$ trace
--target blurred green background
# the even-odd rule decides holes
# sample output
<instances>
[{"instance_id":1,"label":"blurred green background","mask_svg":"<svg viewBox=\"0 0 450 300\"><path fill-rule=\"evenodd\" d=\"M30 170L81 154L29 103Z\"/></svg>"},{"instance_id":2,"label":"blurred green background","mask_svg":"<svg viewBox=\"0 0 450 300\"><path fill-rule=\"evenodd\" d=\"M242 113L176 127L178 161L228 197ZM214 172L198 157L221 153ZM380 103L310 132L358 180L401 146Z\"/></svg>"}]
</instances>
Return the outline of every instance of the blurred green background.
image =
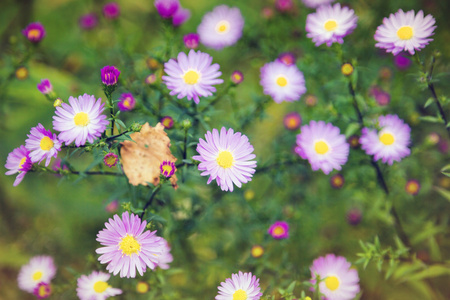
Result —
<instances>
[{"instance_id":1,"label":"blurred green background","mask_svg":"<svg viewBox=\"0 0 450 300\"><path fill-rule=\"evenodd\" d=\"M118 1L122 13L117 21L106 20L100 13L106 1L32 0L9 1L0 2L0 77L3 83L14 71L30 46L20 32L28 23L38 21L46 27L47 35L24 66L30 71L26 80L13 79L2 86L0 105L0 124L1 128L0 159L5 162L9 152L23 143L30 129L40 123L50 129L54 108L35 87L41 79L48 78L62 99L87 93L103 98L99 69L106 65L116 65L122 73L115 99L123 92L131 90L139 102L145 94L153 102L158 102L158 91L145 85L145 77L153 72L146 64L148 58L155 57L161 61L167 45L167 35L171 33L169 56L174 58L179 51L187 51L181 38L184 34L195 31L204 14L220 4L239 7L245 19L244 35L238 43L221 51L198 47L213 56L213 61L220 64L224 80L236 69L244 72L245 80L212 108L208 107L209 99L202 99L198 110L207 109L199 125L191 129L190 142L196 142L210 128L231 127L246 134L255 148L259 170L252 181L231 194L220 191L213 181L210 187L195 168L179 169L179 190L164 188L151 212L157 216L152 225L171 243L174 260L169 270L146 273L143 278L133 279L114 278L111 284L126 291L116 299L213 299L221 282L240 270L252 272L259 277L265 294L279 298L278 288L285 288L294 280L309 280L309 267L314 259L327 253L336 253L355 263L361 250L358 241L372 242L377 235L383 247L395 246L393 220L389 213L391 204L395 206L413 245L411 256L421 259L403 263L390 279L384 279L386 268L380 273L372 262L365 270L357 264L361 281L362 299L449 299L449 199L443 196L450 187L450 179L441 174L440 169L449 162L449 139L442 125L422 121L419 116L435 116L435 106L423 108L430 91L420 90L417 83L417 67L412 66L406 71L396 70L392 55L383 53L374 47L373 34L383 18L399 10L422 9L436 18L435 40L419 54L428 58L436 49L441 52L434 73L441 75L435 85L439 95L449 95L450 26L448 1L392 1L376 0L340 1L351 6L359 17L358 28L344 40L344 58L354 62L358 75L357 93L364 103L366 117L375 117L381 114L397 114L412 127L411 155L393 166L381 165L391 192L387 198L379 187L368 157L361 150L351 150L349 160L341 172L345 179L344 188L337 190L330 187L330 175L312 171L308 163L296 158L292 151L297 132L286 131L282 122L284 114L293 110L300 113L305 124L312 120L325 120L341 128L341 132L351 132L355 117L344 78L340 72L340 63L331 50L324 46L316 48L304 32L306 16L313 11L295 0L295 8L287 13L276 12L273 1L250 0L244 1L180 1L192 14L190 21L173 31L162 22L151 1ZM18 290L16 278L20 267L35 255L45 254L54 256L58 269L52 299L76 299L76 278L95 269L105 271L97 262L95 236L112 214L104 209L110 201L131 202L137 207L144 205L148 189L131 187L125 178L91 177L79 180L76 176L60 178L50 174L29 173L18 187L12 187L14 176L0 175L0 299L33 299L33 295ZM271 100L265 104L259 80L259 68L285 51L295 52L299 69L304 73L308 94L318 98L314 107L305 103L306 94L299 102L277 104ZM290 239L276 241L267 234L268 228L275 220L284 220L290 224ZM375 84L391 94L391 103L380 107L367 91ZM87 32L79 27L78 20L82 14L97 13L99 24ZM158 117L124 112L121 118L129 126L133 121L157 123ZM184 136L177 126L168 133L172 141L172 151L177 158L181 157L179 142ZM189 117L183 110L167 103L162 113L173 116L177 124ZM92 164L93 156L85 154L71 158L71 163L81 170ZM418 179L422 189L417 196L407 195L404 184L410 179ZM357 226L349 225L346 216L348 210L357 208L363 219ZM134 291L138 279L150 282L150 291L142 296ZM253 258L250 252L252 245L261 245L266 251L261 258ZM443 267L427 275L414 276L436 264ZM273 17L264 18L261 11L266 7L273 9ZM433 132L441 136L436 144L429 138ZM190 147L188 157L196 154L195 147ZM295 292L308 289L299 285Z\"/></svg>"}]
</instances>

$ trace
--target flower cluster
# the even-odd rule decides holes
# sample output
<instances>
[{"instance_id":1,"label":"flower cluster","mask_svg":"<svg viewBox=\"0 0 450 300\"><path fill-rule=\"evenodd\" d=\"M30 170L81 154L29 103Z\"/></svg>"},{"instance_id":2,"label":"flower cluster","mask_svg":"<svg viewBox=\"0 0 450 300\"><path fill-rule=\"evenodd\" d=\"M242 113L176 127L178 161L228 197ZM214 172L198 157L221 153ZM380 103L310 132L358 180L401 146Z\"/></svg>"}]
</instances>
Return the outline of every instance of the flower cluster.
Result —
<instances>
[{"instance_id":1,"label":"flower cluster","mask_svg":"<svg viewBox=\"0 0 450 300\"><path fill-rule=\"evenodd\" d=\"M50 283L56 274L56 267L53 258L49 256L38 256L31 258L27 265L22 266L19 272L18 277L18 285L21 290L34 294L38 299L42 299L50 297L51 292Z\"/></svg>"}]
</instances>

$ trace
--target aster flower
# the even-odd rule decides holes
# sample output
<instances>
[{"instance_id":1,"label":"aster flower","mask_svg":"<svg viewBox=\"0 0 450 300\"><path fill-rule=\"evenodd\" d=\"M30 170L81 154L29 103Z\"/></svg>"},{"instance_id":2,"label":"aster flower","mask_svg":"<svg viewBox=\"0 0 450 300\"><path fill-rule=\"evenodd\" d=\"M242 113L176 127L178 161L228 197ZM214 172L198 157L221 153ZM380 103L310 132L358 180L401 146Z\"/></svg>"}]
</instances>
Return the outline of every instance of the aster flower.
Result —
<instances>
[{"instance_id":1,"label":"aster flower","mask_svg":"<svg viewBox=\"0 0 450 300\"><path fill-rule=\"evenodd\" d=\"M187 21L188 21L191 15L190 10L188 9L183 8L180 6L173 16L172 19L172 24L175 26L180 26L186 22Z\"/></svg>"},{"instance_id":2,"label":"aster flower","mask_svg":"<svg viewBox=\"0 0 450 300\"><path fill-rule=\"evenodd\" d=\"M308 7L311 8L316 8L322 5L330 4L331 3L335 1L336 0L302 0L303 4Z\"/></svg>"},{"instance_id":3,"label":"aster flower","mask_svg":"<svg viewBox=\"0 0 450 300\"><path fill-rule=\"evenodd\" d=\"M405 190L408 194L413 195L417 195L419 192L421 187L419 181L415 179L410 179L412 180L408 180L405 186Z\"/></svg>"},{"instance_id":4,"label":"aster flower","mask_svg":"<svg viewBox=\"0 0 450 300\"><path fill-rule=\"evenodd\" d=\"M101 69L101 79L103 84L107 86L117 85L118 79L120 72L115 66L106 66Z\"/></svg>"},{"instance_id":5,"label":"aster flower","mask_svg":"<svg viewBox=\"0 0 450 300\"><path fill-rule=\"evenodd\" d=\"M61 151L61 143L58 139L56 135L49 130L46 130L39 122L38 126L31 128L28 138L25 142L25 148L30 152L29 156L31 160L31 162L41 164L42 160L46 159L45 166L47 167L50 163L52 157L56 158L59 151Z\"/></svg>"},{"instance_id":6,"label":"aster flower","mask_svg":"<svg viewBox=\"0 0 450 300\"><path fill-rule=\"evenodd\" d=\"M359 140L360 137L357 135L353 135L351 136L347 139L347 143L349 144L351 148L355 149L359 148L360 145Z\"/></svg>"},{"instance_id":7,"label":"aster flower","mask_svg":"<svg viewBox=\"0 0 450 300\"><path fill-rule=\"evenodd\" d=\"M324 257L320 257L315 260L310 268L312 278L310 283L315 284L316 282L316 277L319 276L321 281L319 284L320 293L325 294L325 299L342 300L349 300L354 299L357 294L360 290L359 285L359 279L357 270L353 269L350 269L351 265L344 257L336 256L333 254L329 254Z\"/></svg>"},{"instance_id":8,"label":"aster flower","mask_svg":"<svg viewBox=\"0 0 450 300\"><path fill-rule=\"evenodd\" d=\"M123 93L119 99L120 100L117 104L119 110L124 111L130 111L134 109L136 104L136 101L131 93Z\"/></svg>"},{"instance_id":9,"label":"aster flower","mask_svg":"<svg viewBox=\"0 0 450 300\"><path fill-rule=\"evenodd\" d=\"M38 43L39 42L45 37L46 33L44 26L40 23L38 22L34 22L36 23L30 23L23 31L22 29L22 33L30 42L34 43Z\"/></svg>"},{"instance_id":10,"label":"aster flower","mask_svg":"<svg viewBox=\"0 0 450 300\"><path fill-rule=\"evenodd\" d=\"M239 71L238 72L237 70L233 72L231 76L231 80L235 85L236 83L236 85L241 83L244 79L243 73Z\"/></svg>"},{"instance_id":11,"label":"aster flower","mask_svg":"<svg viewBox=\"0 0 450 300\"><path fill-rule=\"evenodd\" d=\"M387 163L391 166L394 161L399 161L403 158L410 155L410 150L408 146L410 142L410 127L396 115L387 115L378 117L378 126L380 130L365 128L362 129L362 134L360 138L361 149L365 150L366 154L374 156L374 161L381 159L383 163Z\"/></svg>"},{"instance_id":12,"label":"aster flower","mask_svg":"<svg viewBox=\"0 0 450 300\"><path fill-rule=\"evenodd\" d=\"M146 227L147 221L142 221L138 216L125 211L121 218L116 214L113 219L109 218L109 222L105 223L106 228L100 231L97 235L97 241L101 243L102 247L96 249L96 253L101 254L98 260L103 264L108 263L106 269L115 276L120 272L120 277L134 278L136 275L136 268L141 277L148 267L153 270L158 265L158 256L162 254L162 249L161 238L156 236L156 231L144 231Z\"/></svg>"},{"instance_id":13,"label":"aster flower","mask_svg":"<svg viewBox=\"0 0 450 300\"><path fill-rule=\"evenodd\" d=\"M251 254L254 258L258 258L262 256L264 253L264 248L262 246L258 245L254 245L251 249Z\"/></svg>"},{"instance_id":14,"label":"aster flower","mask_svg":"<svg viewBox=\"0 0 450 300\"><path fill-rule=\"evenodd\" d=\"M37 88L42 94L46 95L52 92L53 90L52 86L49 80L47 79L42 79L40 83L37 84Z\"/></svg>"},{"instance_id":15,"label":"aster flower","mask_svg":"<svg viewBox=\"0 0 450 300\"><path fill-rule=\"evenodd\" d=\"M116 2L109 2L103 6L103 15L108 19L115 19L119 17L120 13L120 7L118 3Z\"/></svg>"},{"instance_id":16,"label":"aster flower","mask_svg":"<svg viewBox=\"0 0 450 300\"><path fill-rule=\"evenodd\" d=\"M268 232L273 238L278 239L285 239L289 237L289 226L287 222L281 221L277 221L269 227Z\"/></svg>"},{"instance_id":17,"label":"aster flower","mask_svg":"<svg viewBox=\"0 0 450 300\"><path fill-rule=\"evenodd\" d=\"M327 5L320 6L315 13L312 13L307 16L306 25L307 37L311 38L317 47L318 46L325 43L329 48L333 43L337 42L341 44L344 42L342 38L353 32L357 25L357 21L358 17L354 14L354 10L350 9L347 7L343 7L338 3L333 5L335 6Z\"/></svg>"},{"instance_id":18,"label":"aster flower","mask_svg":"<svg viewBox=\"0 0 450 300\"><path fill-rule=\"evenodd\" d=\"M82 29L86 30L90 30L96 27L98 23L98 19L96 15L97 14L91 13L83 15L79 18L79 25Z\"/></svg>"},{"instance_id":19,"label":"aster flower","mask_svg":"<svg viewBox=\"0 0 450 300\"><path fill-rule=\"evenodd\" d=\"M387 52L392 52L395 56L402 51L408 51L412 56L417 51L419 51L425 47L432 39L428 38L434 34L435 25L435 19L430 15L425 16L422 10L415 15L415 12L412 10L405 13L400 9L396 14L390 14L389 18L384 18L382 25L378 26L374 38L377 42L375 46L382 49L386 49Z\"/></svg>"},{"instance_id":20,"label":"aster flower","mask_svg":"<svg viewBox=\"0 0 450 300\"><path fill-rule=\"evenodd\" d=\"M168 89L171 90L170 95L177 95L177 98L180 99L185 97L189 100L193 99L196 104L200 103L199 96L207 97L212 95L217 89L211 85L221 84L224 80L217 78L222 74L219 70L220 66L216 64L211 65L212 57L206 53L203 53L199 51L190 50L188 55L182 52L178 54L177 60L171 59L164 64L164 71L169 76L163 76L162 78Z\"/></svg>"},{"instance_id":21,"label":"aster flower","mask_svg":"<svg viewBox=\"0 0 450 300\"><path fill-rule=\"evenodd\" d=\"M346 141L345 136L341 134L339 128L334 126L330 123L326 123L323 121L312 121L307 125L301 126L301 133L297 137L296 144L297 142L296 153L304 159L308 159L313 171L320 169L326 174L328 174L334 169L341 170L341 166L346 163L349 153L349 145Z\"/></svg>"},{"instance_id":22,"label":"aster flower","mask_svg":"<svg viewBox=\"0 0 450 300\"><path fill-rule=\"evenodd\" d=\"M117 165L118 161L118 156L116 154L109 152L111 153L109 153L105 155L103 160L105 165L109 167L110 168L116 165Z\"/></svg>"},{"instance_id":23,"label":"aster flower","mask_svg":"<svg viewBox=\"0 0 450 300\"><path fill-rule=\"evenodd\" d=\"M361 222L362 216L362 211L357 208L353 208L348 211L346 216L347 218L347 222L351 225L355 226L359 224Z\"/></svg>"},{"instance_id":24,"label":"aster flower","mask_svg":"<svg viewBox=\"0 0 450 300\"><path fill-rule=\"evenodd\" d=\"M278 11L283 12L287 12L293 9L294 6L293 1L294 0L275 0L275 6Z\"/></svg>"},{"instance_id":25,"label":"aster flower","mask_svg":"<svg viewBox=\"0 0 450 300\"><path fill-rule=\"evenodd\" d=\"M283 123L286 129L291 130L296 130L300 128L302 121L300 114L296 112L291 112L287 114L286 114L283 120Z\"/></svg>"},{"instance_id":26,"label":"aster flower","mask_svg":"<svg viewBox=\"0 0 450 300\"><path fill-rule=\"evenodd\" d=\"M23 66L20 67L15 70L15 75L18 80L24 80L28 78L29 74L29 72L27 68Z\"/></svg>"},{"instance_id":27,"label":"aster flower","mask_svg":"<svg viewBox=\"0 0 450 300\"><path fill-rule=\"evenodd\" d=\"M96 101L95 96L85 94L76 98L69 96L69 104L63 103L61 107L56 107L56 116L53 116L53 125L54 129L61 132L58 137L62 141L67 145L75 141L77 147L84 145L88 141L91 143L100 136L106 130L106 126L110 123L106 120L106 116L101 114L104 109L104 104L102 103L100 98Z\"/></svg>"},{"instance_id":28,"label":"aster flower","mask_svg":"<svg viewBox=\"0 0 450 300\"><path fill-rule=\"evenodd\" d=\"M198 169L202 171L201 176L209 176L207 185L214 179L223 191L233 191L235 185L240 188L242 184L251 181L252 174L254 174L257 163L253 160L256 156L252 153L254 149L248 140L247 136L243 135L239 132L235 133L231 127L228 131L223 126L220 132L216 129L213 129L212 134L209 130L205 135L206 140L200 139L196 149L200 155L192 157L200 162Z\"/></svg>"},{"instance_id":29,"label":"aster flower","mask_svg":"<svg viewBox=\"0 0 450 300\"><path fill-rule=\"evenodd\" d=\"M44 299L48 298L51 294L52 290L50 284L42 282L40 282L35 288L33 292L33 293L37 298L38 299Z\"/></svg>"},{"instance_id":30,"label":"aster flower","mask_svg":"<svg viewBox=\"0 0 450 300\"><path fill-rule=\"evenodd\" d=\"M225 5L221 5L214 8L213 11L204 15L201 24L198 26L197 31L200 37L201 43L208 47L219 51L225 47L233 45L241 38L244 24L244 20L239 9L235 7L231 8Z\"/></svg>"},{"instance_id":31,"label":"aster flower","mask_svg":"<svg viewBox=\"0 0 450 300\"><path fill-rule=\"evenodd\" d=\"M184 35L183 40L186 47L190 49L195 49L198 47L199 41L199 35L196 33L191 33Z\"/></svg>"},{"instance_id":32,"label":"aster flower","mask_svg":"<svg viewBox=\"0 0 450 300\"><path fill-rule=\"evenodd\" d=\"M176 170L174 162L169 161L165 160L160 164L160 168L161 174L168 178L172 176Z\"/></svg>"},{"instance_id":33,"label":"aster flower","mask_svg":"<svg viewBox=\"0 0 450 300\"><path fill-rule=\"evenodd\" d=\"M269 95L273 98L275 102L280 103L284 101L290 102L299 100L300 98L306 91L305 83L303 73L294 65L288 66L278 61L274 61L266 64L261 68L261 78L260 83L263 88L264 94Z\"/></svg>"},{"instance_id":34,"label":"aster flower","mask_svg":"<svg viewBox=\"0 0 450 300\"><path fill-rule=\"evenodd\" d=\"M28 171L32 168L32 164L31 160L29 156L30 152L25 148L26 147L22 145L16 148L10 153L8 155L5 166L8 170L4 175L11 175L19 173L14 181L13 186L17 186L21 182Z\"/></svg>"},{"instance_id":35,"label":"aster flower","mask_svg":"<svg viewBox=\"0 0 450 300\"><path fill-rule=\"evenodd\" d=\"M148 85L154 84L157 80L157 78L155 74L151 74L147 76L145 80L146 84L150 84Z\"/></svg>"},{"instance_id":36,"label":"aster flower","mask_svg":"<svg viewBox=\"0 0 450 300\"><path fill-rule=\"evenodd\" d=\"M394 56L394 63L396 67L400 70L405 70L409 68L412 62L408 55L404 53L400 53Z\"/></svg>"},{"instance_id":37,"label":"aster flower","mask_svg":"<svg viewBox=\"0 0 450 300\"><path fill-rule=\"evenodd\" d=\"M170 252L171 249L169 243L163 238L162 237L160 242L162 246L162 252L158 257L158 262L157 266L160 268L165 270L170 268L169 263L171 263L173 261L173 257Z\"/></svg>"},{"instance_id":38,"label":"aster flower","mask_svg":"<svg viewBox=\"0 0 450 300\"><path fill-rule=\"evenodd\" d=\"M168 116L164 116L161 120L162 121L160 121L163 126L167 129L171 129L173 127L174 123L174 121L172 117Z\"/></svg>"},{"instance_id":39,"label":"aster flower","mask_svg":"<svg viewBox=\"0 0 450 300\"><path fill-rule=\"evenodd\" d=\"M288 66L293 65L296 63L296 58L294 54L290 52L283 52L285 53L281 53L278 57L277 60L283 63Z\"/></svg>"},{"instance_id":40,"label":"aster flower","mask_svg":"<svg viewBox=\"0 0 450 300\"><path fill-rule=\"evenodd\" d=\"M111 287L107 282L110 278L110 274L105 273L97 271L93 271L90 275L82 275L77 281L77 295L80 300L104 300L110 297L122 294L122 290L115 288Z\"/></svg>"},{"instance_id":41,"label":"aster flower","mask_svg":"<svg viewBox=\"0 0 450 300\"><path fill-rule=\"evenodd\" d=\"M154 0L154 4L160 16L167 19L171 18L176 13L180 6L180 4L178 0Z\"/></svg>"},{"instance_id":42,"label":"aster flower","mask_svg":"<svg viewBox=\"0 0 450 300\"><path fill-rule=\"evenodd\" d=\"M35 288L41 283L49 284L51 280L52 280L56 273L56 267L54 264L53 258L49 256L35 256L25 265L21 267L18 276L18 285L21 290L31 293L34 293Z\"/></svg>"},{"instance_id":43,"label":"aster flower","mask_svg":"<svg viewBox=\"0 0 450 300\"><path fill-rule=\"evenodd\" d=\"M338 173L332 176L331 176L330 180L330 184L332 188L337 189L341 189L343 186L345 182L343 175Z\"/></svg>"},{"instance_id":44,"label":"aster flower","mask_svg":"<svg viewBox=\"0 0 450 300\"><path fill-rule=\"evenodd\" d=\"M141 294L147 293L149 290L149 285L148 283L143 281L139 281L136 286L136 291Z\"/></svg>"},{"instance_id":45,"label":"aster flower","mask_svg":"<svg viewBox=\"0 0 450 300\"><path fill-rule=\"evenodd\" d=\"M215 299L218 300L232 300L241 299L252 300L256 300L260 299L262 295L261 290L259 286L259 281L251 272L247 273L242 273L240 270L238 274L232 274L231 278L227 278L218 288L219 292Z\"/></svg>"}]
</instances>

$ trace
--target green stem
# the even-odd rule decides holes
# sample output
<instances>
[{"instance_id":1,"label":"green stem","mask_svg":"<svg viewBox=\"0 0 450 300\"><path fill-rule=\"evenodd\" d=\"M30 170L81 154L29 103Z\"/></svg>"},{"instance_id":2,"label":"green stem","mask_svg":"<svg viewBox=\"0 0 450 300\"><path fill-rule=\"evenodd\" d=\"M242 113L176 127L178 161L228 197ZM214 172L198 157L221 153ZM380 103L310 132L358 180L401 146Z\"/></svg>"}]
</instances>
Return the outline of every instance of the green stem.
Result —
<instances>
[{"instance_id":1,"label":"green stem","mask_svg":"<svg viewBox=\"0 0 450 300\"><path fill-rule=\"evenodd\" d=\"M140 218L142 219L146 211L146 209L150 206L154 199L156 195L159 191L161 188L161 184L158 184L153 190L151 195L149 199L143 208L143 212L141 213Z\"/></svg>"}]
</instances>

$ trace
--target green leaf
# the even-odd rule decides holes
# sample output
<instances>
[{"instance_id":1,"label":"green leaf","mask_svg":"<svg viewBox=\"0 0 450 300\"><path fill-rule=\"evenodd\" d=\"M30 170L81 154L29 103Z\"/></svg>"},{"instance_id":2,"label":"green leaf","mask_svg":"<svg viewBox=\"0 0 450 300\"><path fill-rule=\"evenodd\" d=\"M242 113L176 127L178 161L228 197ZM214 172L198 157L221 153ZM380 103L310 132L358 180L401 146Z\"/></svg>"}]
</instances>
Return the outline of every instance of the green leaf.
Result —
<instances>
[{"instance_id":1,"label":"green leaf","mask_svg":"<svg viewBox=\"0 0 450 300\"><path fill-rule=\"evenodd\" d=\"M121 119L116 119L115 121L117 125L118 125L122 128L125 129L126 127L126 126L123 121L119 120Z\"/></svg>"},{"instance_id":2,"label":"green leaf","mask_svg":"<svg viewBox=\"0 0 450 300\"><path fill-rule=\"evenodd\" d=\"M345 132L345 136L348 138L349 137L359 130L360 128L360 124L358 123L352 123L348 125Z\"/></svg>"},{"instance_id":3,"label":"green leaf","mask_svg":"<svg viewBox=\"0 0 450 300\"><path fill-rule=\"evenodd\" d=\"M430 97L426 102L424 106L424 108L426 108L434 102L434 98Z\"/></svg>"},{"instance_id":4,"label":"green leaf","mask_svg":"<svg viewBox=\"0 0 450 300\"><path fill-rule=\"evenodd\" d=\"M418 118L420 119L420 120L433 123L440 123L444 124L444 122L441 118L430 116L422 116Z\"/></svg>"},{"instance_id":5,"label":"green leaf","mask_svg":"<svg viewBox=\"0 0 450 300\"><path fill-rule=\"evenodd\" d=\"M417 273L415 273L408 277L407 280L414 281L437 277L446 275L450 275L450 266L440 265L433 265L424 270Z\"/></svg>"},{"instance_id":6,"label":"green leaf","mask_svg":"<svg viewBox=\"0 0 450 300\"><path fill-rule=\"evenodd\" d=\"M450 192L440 187L435 186L434 189L442 196L447 200L450 202Z\"/></svg>"},{"instance_id":7,"label":"green leaf","mask_svg":"<svg viewBox=\"0 0 450 300\"><path fill-rule=\"evenodd\" d=\"M445 166L441 169L441 173L449 177L450 177L450 164L449 164Z\"/></svg>"},{"instance_id":8,"label":"green leaf","mask_svg":"<svg viewBox=\"0 0 450 300\"><path fill-rule=\"evenodd\" d=\"M288 293L293 293L296 283L296 281L293 281L288 287L286 291Z\"/></svg>"}]
</instances>

